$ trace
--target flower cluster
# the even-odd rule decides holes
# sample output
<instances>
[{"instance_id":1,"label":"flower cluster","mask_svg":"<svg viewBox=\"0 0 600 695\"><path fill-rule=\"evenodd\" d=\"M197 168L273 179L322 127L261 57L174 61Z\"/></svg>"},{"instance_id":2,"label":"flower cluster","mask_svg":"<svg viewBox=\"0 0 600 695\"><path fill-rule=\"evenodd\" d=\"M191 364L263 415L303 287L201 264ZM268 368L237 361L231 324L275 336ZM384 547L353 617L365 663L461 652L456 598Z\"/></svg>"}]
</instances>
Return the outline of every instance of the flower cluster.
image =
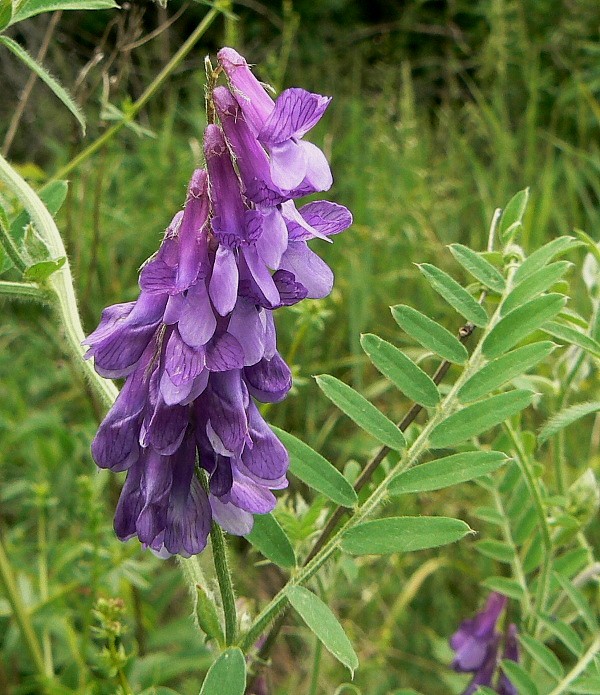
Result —
<instances>
[{"instance_id":1,"label":"flower cluster","mask_svg":"<svg viewBox=\"0 0 600 695\"><path fill-rule=\"evenodd\" d=\"M139 279L140 293L137 301L106 307L98 327L85 341L98 373L107 378L125 378L125 385L98 430L91 449L98 467L128 472L115 515L115 531L122 541L134 536L158 554L196 555L205 547L213 519L231 534L246 535L252 528L254 513L267 513L276 505L273 491L287 486L288 453L264 421L253 399L268 403L283 400L291 386L291 371L277 351L273 311L308 298L323 298L332 290L333 272L306 244L313 238L325 239L348 228L353 218L345 207L322 200L296 208L294 201L304 195L326 190L333 184L329 166L321 150L302 138L322 117L331 99L299 89L287 89L274 101L253 74L245 60L232 48L224 48L217 55L230 87L215 87L211 97L220 124L208 124L204 137L205 170L194 171L183 210L175 215L156 254L142 267Z\"/></svg>"},{"instance_id":2,"label":"flower cluster","mask_svg":"<svg viewBox=\"0 0 600 695\"><path fill-rule=\"evenodd\" d=\"M471 695L476 692L479 686L491 687L494 675L498 668L500 645L503 637L496 629L497 620L507 604L506 597L494 591L489 597L483 610L470 619L464 620L450 639L450 645L455 652L455 656L452 666L457 672L470 672L475 675L463 695ZM502 658L519 662L519 653L516 625L510 624L505 632ZM501 669L496 684L496 692L500 695L518 695L517 690Z\"/></svg>"}]
</instances>

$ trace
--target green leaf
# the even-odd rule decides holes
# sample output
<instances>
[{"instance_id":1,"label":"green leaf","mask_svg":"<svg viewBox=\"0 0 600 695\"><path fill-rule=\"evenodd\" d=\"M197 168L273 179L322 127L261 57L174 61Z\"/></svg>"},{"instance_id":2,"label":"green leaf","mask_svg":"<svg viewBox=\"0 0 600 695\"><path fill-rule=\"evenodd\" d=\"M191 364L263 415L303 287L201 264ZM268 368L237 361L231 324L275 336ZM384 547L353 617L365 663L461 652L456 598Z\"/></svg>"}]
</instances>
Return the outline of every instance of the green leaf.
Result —
<instances>
[{"instance_id":1,"label":"green leaf","mask_svg":"<svg viewBox=\"0 0 600 695\"><path fill-rule=\"evenodd\" d=\"M516 554L514 548L510 545L504 542L491 539L486 539L475 543L476 549L483 555L502 563L509 564L514 561Z\"/></svg>"},{"instance_id":2,"label":"green leaf","mask_svg":"<svg viewBox=\"0 0 600 695\"><path fill-rule=\"evenodd\" d=\"M360 427L383 444L395 450L400 450L406 447L406 441L402 433L397 426L364 397L349 386L332 376L328 375L315 376L315 378L319 387L328 398Z\"/></svg>"},{"instance_id":3,"label":"green leaf","mask_svg":"<svg viewBox=\"0 0 600 695\"><path fill-rule=\"evenodd\" d=\"M576 695L600 695L600 676L583 676L578 678L569 685L569 693Z\"/></svg>"},{"instance_id":4,"label":"green leaf","mask_svg":"<svg viewBox=\"0 0 600 695\"><path fill-rule=\"evenodd\" d=\"M557 345L549 341L540 341L522 347L508 353L490 362L470 378L460 389L457 395L464 404L483 397L529 370L553 352Z\"/></svg>"},{"instance_id":5,"label":"green leaf","mask_svg":"<svg viewBox=\"0 0 600 695\"><path fill-rule=\"evenodd\" d=\"M558 639L578 658L583 654L585 648L583 642L576 632L571 626L555 617L547 614L541 614L540 617L549 631Z\"/></svg>"},{"instance_id":6,"label":"green leaf","mask_svg":"<svg viewBox=\"0 0 600 695\"><path fill-rule=\"evenodd\" d=\"M501 273L490 263L482 256L469 248L460 244L451 244L449 248L457 262L461 264L465 269L485 286L501 294L505 287L505 281Z\"/></svg>"},{"instance_id":7,"label":"green leaf","mask_svg":"<svg viewBox=\"0 0 600 695\"><path fill-rule=\"evenodd\" d=\"M539 695L539 692L534 682L531 677L520 665L513 661L505 659L501 660L501 666L506 675L516 688L519 694L520 695Z\"/></svg>"},{"instance_id":8,"label":"green leaf","mask_svg":"<svg viewBox=\"0 0 600 695\"><path fill-rule=\"evenodd\" d=\"M0 41L46 84L71 112L76 118L80 124L83 134L85 134L85 119L82 111L64 87L40 64L24 49L15 41L9 37L2 35Z\"/></svg>"},{"instance_id":9,"label":"green leaf","mask_svg":"<svg viewBox=\"0 0 600 695\"><path fill-rule=\"evenodd\" d=\"M26 268L24 275L24 279L36 282L43 282L51 275L62 267L66 261L66 257L64 256L54 260L40 261Z\"/></svg>"},{"instance_id":10,"label":"green leaf","mask_svg":"<svg viewBox=\"0 0 600 695\"><path fill-rule=\"evenodd\" d=\"M560 680L564 675L564 670L559 660L553 652L544 644L527 634L523 634L518 639L532 657L544 669L556 680Z\"/></svg>"},{"instance_id":11,"label":"green leaf","mask_svg":"<svg viewBox=\"0 0 600 695\"><path fill-rule=\"evenodd\" d=\"M555 414L548 420L541 430L538 437L540 445L561 430L572 424L586 415L598 412L600 409L600 401L593 401L591 402L581 403L570 406Z\"/></svg>"},{"instance_id":12,"label":"green leaf","mask_svg":"<svg viewBox=\"0 0 600 695\"><path fill-rule=\"evenodd\" d=\"M244 695L246 684L246 664L244 656L241 650L236 647L230 647L222 653L209 669L201 688L200 695L223 695L225 692L228 695Z\"/></svg>"},{"instance_id":13,"label":"green leaf","mask_svg":"<svg viewBox=\"0 0 600 695\"><path fill-rule=\"evenodd\" d=\"M66 197L68 189L68 181L58 180L47 184L40 190L38 195L52 216L54 217L62 205ZM23 238L25 228L31 221L29 214L25 209L12 221L10 230L13 237L18 240Z\"/></svg>"},{"instance_id":14,"label":"green leaf","mask_svg":"<svg viewBox=\"0 0 600 695\"><path fill-rule=\"evenodd\" d=\"M24 0L20 5L10 21L10 25L14 24L32 16L42 13L60 10L96 10L116 8L119 6L112 0Z\"/></svg>"},{"instance_id":15,"label":"green leaf","mask_svg":"<svg viewBox=\"0 0 600 695\"><path fill-rule=\"evenodd\" d=\"M342 537L341 546L342 550L352 555L389 554L399 552L408 552L437 547L458 541L466 535L473 532L467 524L461 520L444 517L391 517L364 522L348 530Z\"/></svg>"},{"instance_id":16,"label":"green leaf","mask_svg":"<svg viewBox=\"0 0 600 695\"><path fill-rule=\"evenodd\" d=\"M552 576L558 582L573 604L577 609L579 616L582 618L591 633L596 634L598 630L597 620L595 615L583 593L570 581L559 573L553 572Z\"/></svg>"},{"instance_id":17,"label":"green leaf","mask_svg":"<svg viewBox=\"0 0 600 695\"><path fill-rule=\"evenodd\" d=\"M353 507L357 502L357 495L350 483L332 464L306 444L294 436L273 426L271 428L279 438L287 449L290 456L290 472L310 487L323 494L337 504L347 507Z\"/></svg>"},{"instance_id":18,"label":"green leaf","mask_svg":"<svg viewBox=\"0 0 600 695\"><path fill-rule=\"evenodd\" d=\"M519 601L523 599L525 595L525 592L522 586L515 580L504 577L496 576L492 576L485 579L481 584L492 591L495 591L515 600Z\"/></svg>"},{"instance_id":19,"label":"green leaf","mask_svg":"<svg viewBox=\"0 0 600 695\"><path fill-rule=\"evenodd\" d=\"M471 480L478 477L491 473L509 460L504 453L493 451L477 451L460 453L416 466L396 476L390 483L388 489L390 495L395 495L436 490Z\"/></svg>"},{"instance_id":20,"label":"green leaf","mask_svg":"<svg viewBox=\"0 0 600 695\"><path fill-rule=\"evenodd\" d=\"M528 203L529 195L529 187L515 194L507 204L502 213L499 224L499 234L501 239L505 244L510 243L521 226L523 217Z\"/></svg>"},{"instance_id":21,"label":"green leaf","mask_svg":"<svg viewBox=\"0 0 600 695\"><path fill-rule=\"evenodd\" d=\"M197 596L196 607L196 616L198 624L208 638L216 640L220 646L224 646L224 635L215 605L202 586L196 585Z\"/></svg>"},{"instance_id":22,"label":"green leaf","mask_svg":"<svg viewBox=\"0 0 600 695\"><path fill-rule=\"evenodd\" d=\"M404 305L398 305L391 308L392 314L399 326L425 348L437 354L445 360L458 364L464 364L468 357L468 353L464 345L453 335L447 330L431 319L411 307Z\"/></svg>"},{"instance_id":23,"label":"green leaf","mask_svg":"<svg viewBox=\"0 0 600 695\"><path fill-rule=\"evenodd\" d=\"M527 258L523 262L517 269L513 278L515 283L519 283L527 277L541 268L548 263L554 258L582 244L571 236L563 236L555 239L546 244L535 251Z\"/></svg>"},{"instance_id":24,"label":"green leaf","mask_svg":"<svg viewBox=\"0 0 600 695\"><path fill-rule=\"evenodd\" d=\"M446 273L437 267L430 264L425 263L417 265L435 291L453 307L457 312L474 325L482 327L487 325L489 319L485 310L462 286Z\"/></svg>"},{"instance_id":25,"label":"green leaf","mask_svg":"<svg viewBox=\"0 0 600 695\"><path fill-rule=\"evenodd\" d=\"M434 407L440 402L440 395L437 387L431 378L400 350L388 342L373 334L366 334L361 336L361 345L373 364L380 372L394 383L396 387L410 399L426 407Z\"/></svg>"},{"instance_id":26,"label":"green leaf","mask_svg":"<svg viewBox=\"0 0 600 695\"><path fill-rule=\"evenodd\" d=\"M589 352L595 356L600 358L600 343L589 336L577 330L558 322L550 321L542 326L541 330L570 344L576 345Z\"/></svg>"},{"instance_id":27,"label":"green leaf","mask_svg":"<svg viewBox=\"0 0 600 695\"><path fill-rule=\"evenodd\" d=\"M280 525L271 513L254 515L254 523L252 531L244 537L267 558L279 566L286 568L290 568L295 566L296 560L293 548L287 536Z\"/></svg>"},{"instance_id":28,"label":"green leaf","mask_svg":"<svg viewBox=\"0 0 600 695\"><path fill-rule=\"evenodd\" d=\"M0 0L0 31L4 30L7 27L11 20L13 8L12 5L12 0Z\"/></svg>"},{"instance_id":29,"label":"green leaf","mask_svg":"<svg viewBox=\"0 0 600 695\"><path fill-rule=\"evenodd\" d=\"M502 318L494 327L485 339L482 347L484 355L490 359L498 357L539 328L545 323L559 313L566 303L567 298L559 294L549 294L538 297L515 309Z\"/></svg>"},{"instance_id":30,"label":"green leaf","mask_svg":"<svg viewBox=\"0 0 600 695\"><path fill-rule=\"evenodd\" d=\"M470 405L451 415L434 429L430 435L429 441L431 448L443 448L453 446L482 433L519 412L531 403L533 395L530 391L522 390L515 390L497 395Z\"/></svg>"},{"instance_id":31,"label":"green leaf","mask_svg":"<svg viewBox=\"0 0 600 695\"><path fill-rule=\"evenodd\" d=\"M311 630L330 652L353 673L359 664L358 658L352 646L341 625L327 605L313 593L304 587L291 585L287 588L286 593L290 603ZM229 692L223 689L221 693Z\"/></svg>"},{"instance_id":32,"label":"green leaf","mask_svg":"<svg viewBox=\"0 0 600 695\"><path fill-rule=\"evenodd\" d=\"M571 268L573 264L567 261L558 261L542 268L529 276L514 288L502 303L501 314L505 315L514 309L522 305L536 296L547 290L559 281L567 271Z\"/></svg>"},{"instance_id":33,"label":"green leaf","mask_svg":"<svg viewBox=\"0 0 600 695\"><path fill-rule=\"evenodd\" d=\"M504 518L502 514L494 508L489 506L482 506L477 508L473 511L473 515L477 518L488 523L498 526L502 526L504 523Z\"/></svg>"}]
</instances>

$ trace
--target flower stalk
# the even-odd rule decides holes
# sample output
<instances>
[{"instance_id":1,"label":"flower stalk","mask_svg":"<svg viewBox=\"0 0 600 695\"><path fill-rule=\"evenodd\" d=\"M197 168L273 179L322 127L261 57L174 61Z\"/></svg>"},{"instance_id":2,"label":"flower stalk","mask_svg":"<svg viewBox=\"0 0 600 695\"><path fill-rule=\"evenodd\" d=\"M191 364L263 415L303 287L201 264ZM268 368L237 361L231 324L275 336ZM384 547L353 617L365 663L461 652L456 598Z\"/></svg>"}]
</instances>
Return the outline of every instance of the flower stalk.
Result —
<instances>
[{"instance_id":1,"label":"flower stalk","mask_svg":"<svg viewBox=\"0 0 600 695\"><path fill-rule=\"evenodd\" d=\"M235 643L237 631L237 617L234 590L227 557L226 544L223 532L221 528L217 523L213 522L210 534L211 538L214 565L220 592L225 621L225 638L226 646L230 646Z\"/></svg>"}]
</instances>

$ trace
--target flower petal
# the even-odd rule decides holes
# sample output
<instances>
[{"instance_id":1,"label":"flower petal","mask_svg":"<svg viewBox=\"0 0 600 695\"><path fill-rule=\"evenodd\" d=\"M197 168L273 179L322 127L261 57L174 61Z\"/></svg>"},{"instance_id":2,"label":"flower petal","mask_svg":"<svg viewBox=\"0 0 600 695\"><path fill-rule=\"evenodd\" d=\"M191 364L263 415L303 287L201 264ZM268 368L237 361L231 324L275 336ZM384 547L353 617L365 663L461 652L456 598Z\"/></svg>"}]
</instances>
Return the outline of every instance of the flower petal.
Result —
<instances>
[{"instance_id":1,"label":"flower petal","mask_svg":"<svg viewBox=\"0 0 600 695\"><path fill-rule=\"evenodd\" d=\"M216 326L216 320L204 281L201 281L189 289L179 318L178 327L181 338L191 347L199 347L206 344L214 333Z\"/></svg>"},{"instance_id":2,"label":"flower petal","mask_svg":"<svg viewBox=\"0 0 600 695\"><path fill-rule=\"evenodd\" d=\"M283 142L271 145L270 150L270 173L273 183L280 188L285 190L289 190L293 189L303 181L307 172L307 152L301 143L291 140L287 140Z\"/></svg>"},{"instance_id":3,"label":"flower petal","mask_svg":"<svg viewBox=\"0 0 600 695\"><path fill-rule=\"evenodd\" d=\"M325 297L331 292L333 285L333 273L327 264L316 254L310 250L305 242L290 242L281 262L281 269L286 270L294 274L296 281L300 282L307 290L307 298L318 299Z\"/></svg>"},{"instance_id":4,"label":"flower petal","mask_svg":"<svg viewBox=\"0 0 600 695\"><path fill-rule=\"evenodd\" d=\"M257 363L263 357L265 348L265 334L263 325L260 318L260 310L257 310L255 304L242 298L239 298L228 325L227 332L234 336L243 348L244 352L244 365L247 366Z\"/></svg>"},{"instance_id":5,"label":"flower petal","mask_svg":"<svg viewBox=\"0 0 600 695\"><path fill-rule=\"evenodd\" d=\"M298 212L305 224L301 224L296 220L286 219L290 241L305 241L315 236L326 237L342 232L352 224L352 216L349 210L343 206L329 201L322 200L313 202L303 206ZM311 229L315 230L318 234L311 233Z\"/></svg>"},{"instance_id":6,"label":"flower petal","mask_svg":"<svg viewBox=\"0 0 600 695\"><path fill-rule=\"evenodd\" d=\"M224 530L233 535L243 536L248 534L252 530L253 524L253 515L245 511L230 503L224 503L216 496L209 494L209 500L214 518L217 522Z\"/></svg>"},{"instance_id":7,"label":"flower petal","mask_svg":"<svg viewBox=\"0 0 600 695\"><path fill-rule=\"evenodd\" d=\"M283 142L291 138L301 138L321 119L332 98L313 93L300 88L290 88L283 91L276 99L274 108L259 134L259 139L263 144L270 146Z\"/></svg>"},{"instance_id":8,"label":"flower petal","mask_svg":"<svg viewBox=\"0 0 600 695\"><path fill-rule=\"evenodd\" d=\"M220 315L224 316L232 311L236 301L238 288L239 274L234 252L230 249L223 245L219 245L216 254L211 279L209 285L209 291L210 297L215 308Z\"/></svg>"},{"instance_id":9,"label":"flower petal","mask_svg":"<svg viewBox=\"0 0 600 695\"><path fill-rule=\"evenodd\" d=\"M262 233L256 242L256 249L261 260L270 268L276 270L279 266L281 258L287 247L288 239L288 232L285 221L282 217L281 212L277 209L266 210L262 217Z\"/></svg>"},{"instance_id":10,"label":"flower petal","mask_svg":"<svg viewBox=\"0 0 600 695\"><path fill-rule=\"evenodd\" d=\"M286 472L289 466L289 456L285 448L263 419L254 403L250 402L248 412L250 434L253 444L252 448L246 447L242 453L242 460L247 469L257 476L266 480L275 480L281 478Z\"/></svg>"},{"instance_id":11,"label":"flower petal","mask_svg":"<svg viewBox=\"0 0 600 695\"><path fill-rule=\"evenodd\" d=\"M226 332L218 337L215 337L208 343L206 353L206 363L207 369L213 372L219 372L237 369L241 369L244 365L244 351L239 341L231 334Z\"/></svg>"},{"instance_id":12,"label":"flower petal","mask_svg":"<svg viewBox=\"0 0 600 695\"><path fill-rule=\"evenodd\" d=\"M255 365L244 368L244 377L247 384L250 395L262 402L278 402L285 398L291 387L292 383L292 375L290 369L279 353L276 353L271 360L263 359Z\"/></svg>"}]
</instances>

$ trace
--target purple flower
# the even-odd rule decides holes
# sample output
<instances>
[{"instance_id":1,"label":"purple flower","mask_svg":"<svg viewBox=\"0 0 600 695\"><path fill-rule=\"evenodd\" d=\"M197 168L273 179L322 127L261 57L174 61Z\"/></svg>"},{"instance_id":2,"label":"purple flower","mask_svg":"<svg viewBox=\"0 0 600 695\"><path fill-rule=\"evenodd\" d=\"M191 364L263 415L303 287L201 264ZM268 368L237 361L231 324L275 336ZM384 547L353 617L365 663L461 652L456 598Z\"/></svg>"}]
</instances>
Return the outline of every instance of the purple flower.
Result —
<instances>
[{"instance_id":1,"label":"purple flower","mask_svg":"<svg viewBox=\"0 0 600 695\"><path fill-rule=\"evenodd\" d=\"M496 633L496 623L507 602L506 597L496 592L492 592L488 598L485 608L473 618L463 621L457 630L450 639L450 645L456 653L452 666L457 672L474 672L481 668L485 660L489 645L494 641Z\"/></svg>"},{"instance_id":2,"label":"purple flower","mask_svg":"<svg viewBox=\"0 0 600 695\"><path fill-rule=\"evenodd\" d=\"M507 659L518 663L520 658L517 634L519 633L515 624L510 624L507 629L504 638L504 642L503 659ZM501 695L518 695L518 691L502 670L497 683L497 692Z\"/></svg>"},{"instance_id":3,"label":"purple flower","mask_svg":"<svg viewBox=\"0 0 600 695\"><path fill-rule=\"evenodd\" d=\"M301 138L320 120L332 99L297 88L285 89L274 102L261 84L254 76L244 58L231 48L223 48L218 53L218 59L232 86L234 94L251 129L260 142L270 152L270 171L272 180L280 189L291 190L299 186L305 181L317 190L326 191L331 187L332 179L328 163L320 149Z\"/></svg>"},{"instance_id":4,"label":"purple flower","mask_svg":"<svg viewBox=\"0 0 600 695\"><path fill-rule=\"evenodd\" d=\"M491 686L493 676L497 666L498 647L501 635L495 634L487 644L482 661L469 685L462 695L473 695L477 690L479 686Z\"/></svg>"},{"instance_id":5,"label":"purple flower","mask_svg":"<svg viewBox=\"0 0 600 695\"><path fill-rule=\"evenodd\" d=\"M122 541L134 537L159 556L198 554L205 546L213 519L231 534L245 535L252 529L253 515L271 512L277 501L272 491L287 487L288 453L263 419L253 399L271 403L281 401L292 387L291 371L277 351L273 310L309 298L323 297L331 291L333 276L330 269L306 244L315 237L325 239L346 229L353 220L347 208L321 200L296 209L293 199L331 186L330 170L320 150L300 139L322 116L330 100L298 89L286 90L274 103L238 54L224 48L223 64L236 91L237 100L223 87L213 93L222 128L214 123L205 128L204 148L207 170L195 170L189 185L184 209L174 216L155 255L140 268L138 300L105 308L98 328L86 339L86 359L93 357L96 371L107 378L125 378L124 386L93 440L91 453L99 467L128 472L115 515L115 531Z\"/></svg>"}]
</instances>

